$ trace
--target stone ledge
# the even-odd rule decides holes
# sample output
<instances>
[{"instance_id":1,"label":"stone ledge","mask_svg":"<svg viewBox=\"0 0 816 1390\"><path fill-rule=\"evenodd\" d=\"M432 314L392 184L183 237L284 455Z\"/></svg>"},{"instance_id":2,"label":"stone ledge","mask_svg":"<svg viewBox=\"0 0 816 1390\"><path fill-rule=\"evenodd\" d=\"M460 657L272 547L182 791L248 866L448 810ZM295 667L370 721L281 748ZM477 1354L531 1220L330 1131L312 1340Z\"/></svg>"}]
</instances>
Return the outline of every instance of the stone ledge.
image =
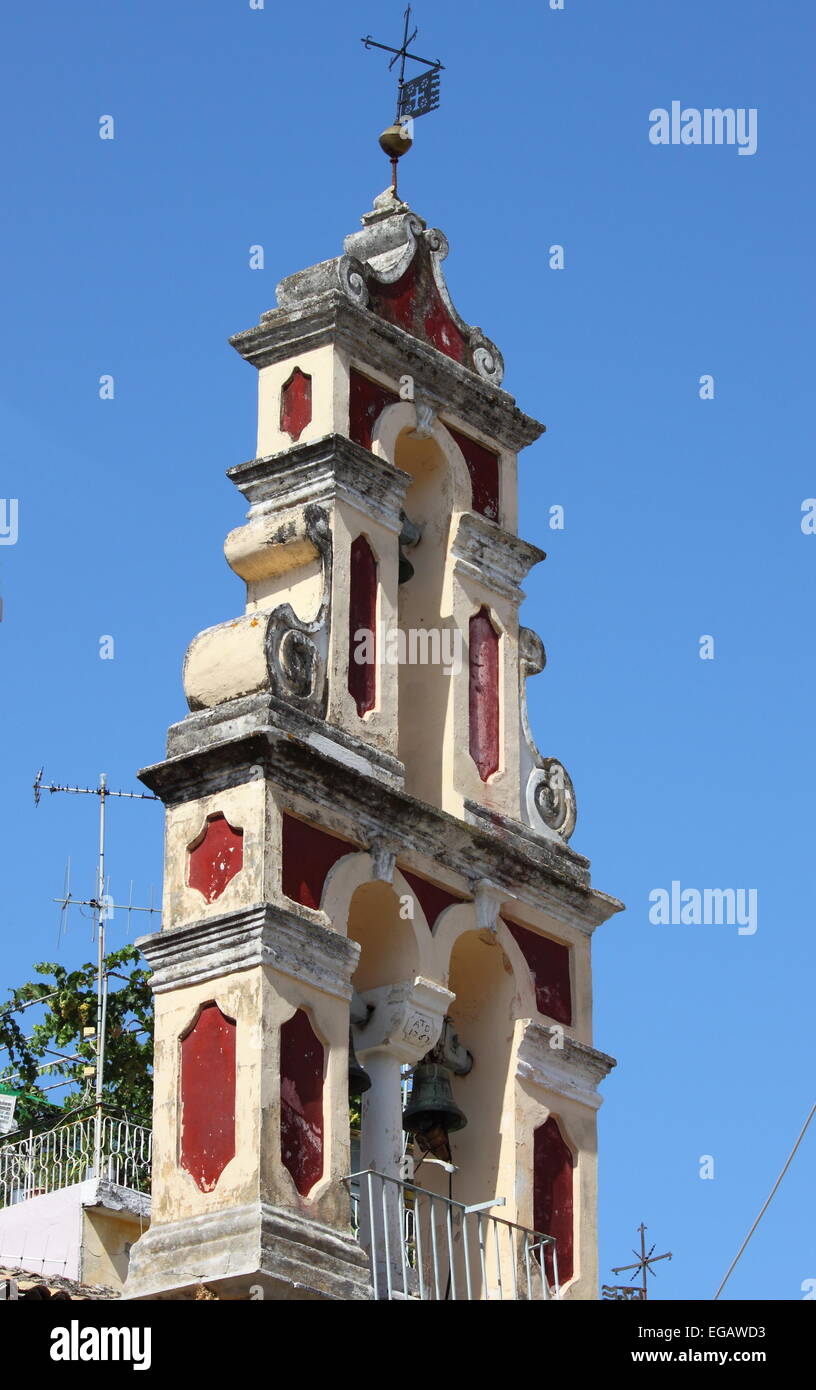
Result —
<instances>
[{"instance_id":1,"label":"stone ledge","mask_svg":"<svg viewBox=\"0 0 816 1390\"><path fill-rule=\"evenodd\" d=\"M479 582L486 582L499 593L519 604L524 595L520 587L531 568L546 558L544 551L474 512L462 514L450 551L455 559L457 572Z\"/></svg>"},{"instance_id":2,"label":"stone ledge","mask_svg":"<svg viewBox=\"0 0 816 1390\"><path fill-rule=\"evenodd\" d=\"M230 468L226 474L251 504L250 517L258 512L310 503L316 504L340 497L373 512L388 528L399 531L401 505L411 482L411 476L343 434L332 433L272 454L255 458Z\"/></svg>"},{"instance_id":3,"label":"stone ledge","mask_svg":"<svg viewBox=\"0 0 816 1390\"><path fill-rule=\"evenodd\" d=\"M300 979L335 997L350 1000L352 995L351 980L361 950L356 942L294 912L269 904L259 904L139 938L137 944L151 966L153 992L161 993L258 966L269 966L286 975Z\"/></svg>"},{"instance_id":4,"label":"stone ledge","mask_svg":"<svg viewBox=\"0 0 816 1390\"><path fill-rule=\"evenodd\" d=\"M586 1044L576 1041L552 1026L530 1021L526 1025L518 1050L516 1073L519 1079L573 1100L597 1110L603 1102L596 1088L616 1065L615 1059ZM551 1045L552 1038L557 1036L563 1045L555 1049Z\"/></svg>"},{"instance_id":5,"label":"stone ledge","mask_svg":"<svg viewBox=\"0 0 816 1390\"><path fill-rule=\"evenodd\" d=\"M312 1220L295 1211L275 1207L259 1202L151 1227L133 1246L127 1283L123 1299L178 1300L196 1298L196 1291L203 1283L222 1300L250 1300L261 1289L263 1297L276 1301L294 1300L303 1301L325 1300L360 1301L372 1299L367 1256L352 1235Z\"/></svg>"},{"instance_id":6,"label":"stone ledge","mask_svg":"<svg viewBox=\"0 0 816 1390\"><path fill-rule=\"evenodd\" d=\"M298 709L289 702L264 692L259 694L235 698L215 707L194 711L168 731L167 748L168 759L198 753L221 741L232 741L269 730L279 730L282 736L299 738L303 743L317 748L327 758L344 768L352 766L364 775L385 779L396 787L404 783L404 766L397 758L323 720Z\"/></svg>"},{"instance_id":7,"label":"stone ledge","mask_svg":"<svg viewBox=\"0 0 816 1390\"><path fill-rule=\"evenodd\" d=\"M508 888L508 895L545 909L556 889L562 910L569 907L578 929L589 931L623 906L615 900L591 890L587 859L572 850L535 837L521 822L492 822L477 827L418 800L351 765L344 767L344 777L337 780L337 763L296 735L269 726L233 739L214 738L213 743L141 770L138 777L168 805L179 804L237 786L257 776L257 767L283 792L302 797L306 787L317 808L322 803L348 818L356 840L365 845L382 836L437 861L469 881L485 878Z\"/></svg>"}]
</instances>

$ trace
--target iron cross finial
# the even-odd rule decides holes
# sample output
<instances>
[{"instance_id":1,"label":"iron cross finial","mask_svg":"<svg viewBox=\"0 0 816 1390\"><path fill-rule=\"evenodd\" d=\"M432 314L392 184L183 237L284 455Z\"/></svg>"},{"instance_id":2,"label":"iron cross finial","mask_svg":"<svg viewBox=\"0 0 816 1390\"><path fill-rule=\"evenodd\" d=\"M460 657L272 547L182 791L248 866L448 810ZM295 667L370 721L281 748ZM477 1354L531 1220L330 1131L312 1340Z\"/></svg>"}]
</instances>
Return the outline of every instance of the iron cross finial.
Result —
<instances>
[{"instance_id":1,"label":"iron cross finial","mask_svg":"<svg viewBox=\"0 0 816 1390\"><path fill-rule=\"evenodd\" d=\"M612 1273L617 1274L632 1270L631 1281L640 1273L642 1282L639 1289L628 1286L603 1286L604 1298L623 1299L633 1297L646 1300L648 1296L647 1289L647 1275L656 1273L650 1266L660 1260L673 1258L670 1251L658 1256L654 1255L654 1243L647 1252L645 1238L647 1227L642 1223L638 1228L641 1244L640 1254L633 1250L636 1260L636 1264L613 1268Z\"/></svg>"},{"instance_id":2,"label":"iron cross finial","mask_svg":"<svg viewBox=\"0 0 816 1390\"><path fill-rule=\"evenodd\" d=\"M439 104L439 71L444 70L442 61L426 59L410 51L410 45L419 33L416 27L409 34L412 8L409 4L404 13L404 31L402 45L398 48L380 43L369 36L361 40L367 49L374 47L389 52L393 55L389 65L390 71L399 59L396 122L410 118L416 118L437 108ZM406 82L405 77L405 65L408 58L425 66L429 70Z\"/></svg>"}]
</instances>

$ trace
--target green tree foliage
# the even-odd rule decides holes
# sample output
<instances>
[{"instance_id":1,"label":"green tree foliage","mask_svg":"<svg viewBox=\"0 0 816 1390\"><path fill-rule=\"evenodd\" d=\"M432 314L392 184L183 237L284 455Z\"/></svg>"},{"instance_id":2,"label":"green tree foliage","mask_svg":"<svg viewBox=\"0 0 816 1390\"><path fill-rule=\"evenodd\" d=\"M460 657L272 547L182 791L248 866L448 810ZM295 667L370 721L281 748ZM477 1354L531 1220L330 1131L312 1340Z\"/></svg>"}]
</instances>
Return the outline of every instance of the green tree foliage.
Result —
<instances>
[{"instance_id":1,"label":"green tree foliage","mask_svg":"<svg viewBox=\"0 0 816 1390\"><path fill-rule=\"evenodd\" d=\"M65 1113L90 1113L94 1105L95 1079L83 1075L83 1068L96 1064L96 1038L82 1039L83 1028L96 1026L96 964L90 962L71 972L56 962L39 962L33 967L38 977L11 991L11 998L0 1006L0 1048L5 1050L11 1065L2 1067L2 1074L20 1077L13 1085L25 1093L18 1098L15 1120L20 1129L40 1129L59 1120L58 1109ZM153 1009L148 971L140 966L137 948L129 945L105 957L108 986L105 1065L103 1100L106 1110L145 1125L151 1124L152 1098ZM43 1089L63 1077L72 1084L64 1090L45 1093ZM20 1006L42 999L41 1011L36 1007L17 1012ZM55 1063L47 1072L37 1071L46 1061ZM60 1093L64 1098L54 1109L54 1097ZM60 1060L54 1053L65 1054L73 1060Z\"/></svg>"}]
</instances>

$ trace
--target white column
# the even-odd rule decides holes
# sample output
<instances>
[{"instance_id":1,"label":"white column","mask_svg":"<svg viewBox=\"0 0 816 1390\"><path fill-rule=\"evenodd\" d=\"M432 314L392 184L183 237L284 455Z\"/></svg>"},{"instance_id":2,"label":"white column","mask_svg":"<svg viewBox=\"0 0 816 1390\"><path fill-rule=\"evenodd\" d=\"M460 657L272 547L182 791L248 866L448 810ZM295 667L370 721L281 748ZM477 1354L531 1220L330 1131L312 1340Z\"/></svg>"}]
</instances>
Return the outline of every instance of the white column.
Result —
<instances>
[{"instance_id":1,"label":"white column","mask_svg":"<svg viewBox=\"0 0 816 1390\"><path fill-rule=\"evenodd\" d=\"M388 1046L365 1053L364 1066L371 1080L371 1088L362 1096L361 1141L361 1169L371 1169L394 1178L399 1178L403 1145L401 1075L402 1058Z\"/></svg>"},{"instance_id":2,"label":"white column","mask_svg":"<svg viewBox=\"0 0 816 1390\"><path fill-rule=\"evenodd\" d=\"M396 1178L400 1178L403 1141L401 1091L401 1057L393 1050L385 1046L366 1053L364 1065L371 1079L371 1088L362 1096L361 1133L361 1168ZM377 1298L388 1298L395 1287L402 1292L402 1218L399 1186L364 1177L360 1181L360 1242L367 1251L372 1262L372 1277ZM388 1258L386 1258L386 1229L388 1236Z\"/></svg>"}]
</instances>

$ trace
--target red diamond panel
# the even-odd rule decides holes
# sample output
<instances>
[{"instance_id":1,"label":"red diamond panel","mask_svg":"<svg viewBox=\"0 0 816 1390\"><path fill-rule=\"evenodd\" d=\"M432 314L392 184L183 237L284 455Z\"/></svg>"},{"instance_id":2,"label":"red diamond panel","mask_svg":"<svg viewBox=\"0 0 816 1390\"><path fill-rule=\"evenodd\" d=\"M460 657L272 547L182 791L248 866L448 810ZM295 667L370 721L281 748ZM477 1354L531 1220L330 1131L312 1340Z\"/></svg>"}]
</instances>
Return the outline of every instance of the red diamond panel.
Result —
<instances>
[{"instance_id":1,"label":"red diamond panel","mask_svg":"<svg viewBox=\"0 0 816 1390\"><path fill-rule=\"evenodd\" d=\"M312 419L312 378L301 371L300 367L295 367L291 375L282 388L281 397L281 430L289 434L294 441L298 440L302 432Z\"/></svg>"},{"instance_id":2,"label":"red diamond panel","mask_svg":"<svg viewBox=\"0 0 816 1390\"><path fill-rule=\"evenodd\" d=\"M243 830L231 826L222 813L217 813L208 817L204 830L188 849L188 885L201 893L209 904L220 897L230 880L239 873L243 865Z\"/></svg>"},{"instance_id":3,"label":"red diamond panel","mask_svg":"<svg viewBox=\"0 0 816 1390\"><path fill-rule=\"evenodd\" d=\"M281 1093L281 1161L290 1173L301 1196L306 1196L323 1173L323 1091L324 1047L315 1034L305 1010L299 1009L281 1029L280 1077Z\"/></svg>"},{"instance_id":4,"label":"red diamond panel","mask_svg":"<svg viewBox=\"0 0 816 1390\"><path fill-rule=\"evenodd\" d=\"M181 1166L191 1174L200 1190L206 1192L213 1190L227 1164L235 1155L236 1041L236 1023L223 1014L214 1001L203 1005L193 1026L181 1041Z\"/></svg>"},{"instance_id":5,"label":"red diamond panel","mask_svg":"<svg viewBox=\"0 0 816 1390\"><path fill-rule=\"evenodd\" d=\"M573 1155L562 1136L556 1119L551 1116L534 1134L534 1226L537 1232L555 1237L559 1280L562 1285L572 1278L574 1270L573 1239ZM554 1265L551 1245L545 1251L545 1265L547 1277L551 1285L554 1281Z\"/></svg>"}]
</instances>

